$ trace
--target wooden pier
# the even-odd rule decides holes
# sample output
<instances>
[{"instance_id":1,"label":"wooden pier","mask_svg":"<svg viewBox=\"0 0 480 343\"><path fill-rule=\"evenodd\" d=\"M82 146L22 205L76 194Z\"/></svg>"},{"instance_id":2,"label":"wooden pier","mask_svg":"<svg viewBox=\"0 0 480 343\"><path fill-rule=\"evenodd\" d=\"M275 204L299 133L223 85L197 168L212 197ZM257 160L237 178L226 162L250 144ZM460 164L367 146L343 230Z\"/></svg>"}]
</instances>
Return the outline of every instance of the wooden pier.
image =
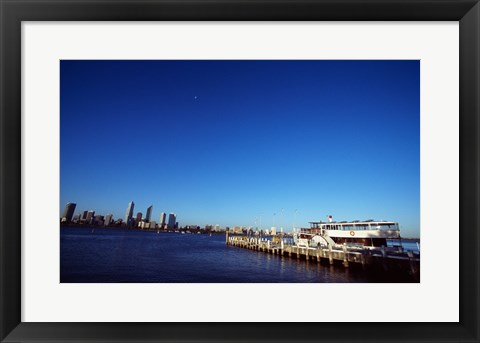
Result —
<instances>
[{"instance_id":1,"label":"wooden pier","mask_svg":"<svg viewBox=\"0 0 480 343\"><path fill-rule=\"evenodd\" d=\"M300 260L322 262L326 262L331 265L336 264L340 264L346 268L350 266L358 266L364 269L371 268L380 268L385 271L389 271L402 270L408 272L414 279L419 279L420 261L420 256L410 251L405 251L383 247L372 249L367 248L349 247L346 245L340 245L325 247L320 246L314 247L306 247L287 244L281 239L274 241L259 237L240 235L230 235L226 234L226 244L228 245L257 251L277 255L286 256Z\"/></svg>"}]
</instances>

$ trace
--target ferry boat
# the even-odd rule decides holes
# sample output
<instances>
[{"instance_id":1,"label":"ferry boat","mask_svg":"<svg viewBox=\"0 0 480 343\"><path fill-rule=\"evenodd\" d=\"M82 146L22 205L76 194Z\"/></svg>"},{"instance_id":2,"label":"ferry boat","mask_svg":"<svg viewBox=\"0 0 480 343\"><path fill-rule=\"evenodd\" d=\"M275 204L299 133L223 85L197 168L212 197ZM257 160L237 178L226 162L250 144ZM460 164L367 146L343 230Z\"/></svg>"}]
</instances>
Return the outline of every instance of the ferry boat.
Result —
<instances>
[{"instance_id":1,"label":"ferry boat","mask_svg":"<svg viewBox=\"0 0 480 343\"><path fill-rule=\"evenodd\" d=\"M304 247L325 247L341 245L345 244L350 247L366 248L373 249L381 247L387 247L387 240L401 240L399 225L397 222L368 220L362 221L357 220L348 222L346 221L336 222L331 219L331 215L328 222L310 222L310 228L302 228L293 232L293 238L296 245Z\"/></svg>"}]
</instances>

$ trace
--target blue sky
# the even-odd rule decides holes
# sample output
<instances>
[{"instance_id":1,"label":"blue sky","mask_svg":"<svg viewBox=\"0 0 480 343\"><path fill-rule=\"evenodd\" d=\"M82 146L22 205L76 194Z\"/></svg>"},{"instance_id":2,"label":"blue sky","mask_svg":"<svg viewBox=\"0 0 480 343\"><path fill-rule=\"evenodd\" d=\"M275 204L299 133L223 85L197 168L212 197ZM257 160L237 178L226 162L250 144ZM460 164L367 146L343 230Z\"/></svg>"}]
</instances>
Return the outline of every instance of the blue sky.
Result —
<instances>
[{"instance_id":1,"label":"blue sky","mask_svg":"<svg viewBox=\"0 0 480 343\"><path fill-rule=\"evenodd\" d=\"M403 236L419 236L420 198L420 61L61 61L61 195L61 212L68 201L77 203L76 213L89 209L123 218L129 201L135 201L135 213L153 205L153 219L157 220L161 212L176 213L180 225L219 224L223 227L237 225L269 227L275 225L290 230L293 225L306 227L309 221L323 220L331 213L335 220L359 220L370 219L399 221Z\"/></svg>"}]
</instances>

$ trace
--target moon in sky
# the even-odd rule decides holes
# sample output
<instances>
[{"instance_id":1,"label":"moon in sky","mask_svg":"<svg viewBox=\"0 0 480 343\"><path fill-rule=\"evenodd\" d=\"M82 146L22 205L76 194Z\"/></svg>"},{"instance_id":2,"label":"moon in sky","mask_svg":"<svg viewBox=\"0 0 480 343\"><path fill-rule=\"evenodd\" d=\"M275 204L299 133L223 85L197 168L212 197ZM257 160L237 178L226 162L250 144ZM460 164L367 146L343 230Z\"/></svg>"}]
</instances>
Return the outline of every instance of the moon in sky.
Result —
<instances>
[{"instance_id":1,"label":"moon in sky","mask_svg":"<svg viewBox=\"0 0 480 343\"><path fill-rule=\"evenodd\" d=\"M194 96L194 99L197 99L197 96Z\"/></svg>"}]
</instances>

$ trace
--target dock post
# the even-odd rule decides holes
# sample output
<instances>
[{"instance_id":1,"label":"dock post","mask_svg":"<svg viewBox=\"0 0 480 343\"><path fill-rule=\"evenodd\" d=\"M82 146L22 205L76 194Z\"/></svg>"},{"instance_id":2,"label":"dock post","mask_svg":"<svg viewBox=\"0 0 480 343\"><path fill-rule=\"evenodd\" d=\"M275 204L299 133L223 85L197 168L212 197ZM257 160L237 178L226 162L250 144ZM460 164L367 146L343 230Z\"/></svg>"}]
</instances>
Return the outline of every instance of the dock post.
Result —
<instances>
[{"instance_id":1,"label":"dock post","mask_svg":"<svg viewBox=\"0 0 480 343\"><path fill-rule=\"evenodd\" d=\"M317 262L320 262L319 252L320 246L321 245L317 245L316 256Z\"/></svg>"},{"instance_id":2,"label":"dock post","mask_svg":"<svg viewBox=\"0 0 480 343\"><path fill-rule=\"evenodd\" d=\"M366 265L366 261L364 260L366 260L365 256L366 252L365 253L365 248L364 248L361 253L361 259L362 269L366 270L365 269Z\"/></svg>"},{"instance_id":3,"label":"dock post","mask_svg":"<svg viewBox=\"0 0 480 343\"><path fill-rule=\"evenodd\" d=\"M226 245L229 245L228 238L229 238L228 235L228 231L226 231Z\"/></svg>"},{"instance_id":4,"label":"dock post","mask_svg":"<svg viewBox=\"0 0 480 343\"><path fill-rule=\"evenodd\" d=\"M382 259L382 265L384 270L387 271L388 269L386 255L386 251L385 246L382 245L381 247Z\"/></svg>"},{"instance_id":5,"label":"dock post","mask_svg":"<svg viewBox=\"0 0 480 343\"><path fill-rule=\"evenodd\" d=\"M334 263L333 258L332 246L330 244L329 247L329 254L328 252L329 258L329 262L331 266Z\"/></svg>"},{"instance_id":6,"label":"dock post","mask_svg":"<svg viewBox=\"0 0 480 343\"><path fill-rule=\"evenodd\" d=\"M343 263L344 267L348 267L347 251L347 247L345 242L343 245Z\"/></svg>"},{"instance_id":7,"label":"dock post","mask_svg":"<svg viewBox=\"0 0 480 343\"><path fill-rule=\"evenodd\" d=\"M411 274L414 275L417 273L417 269L414 256L412 251L408 251L407 254L409 258Z\"/></svg>"}]
</instances>

